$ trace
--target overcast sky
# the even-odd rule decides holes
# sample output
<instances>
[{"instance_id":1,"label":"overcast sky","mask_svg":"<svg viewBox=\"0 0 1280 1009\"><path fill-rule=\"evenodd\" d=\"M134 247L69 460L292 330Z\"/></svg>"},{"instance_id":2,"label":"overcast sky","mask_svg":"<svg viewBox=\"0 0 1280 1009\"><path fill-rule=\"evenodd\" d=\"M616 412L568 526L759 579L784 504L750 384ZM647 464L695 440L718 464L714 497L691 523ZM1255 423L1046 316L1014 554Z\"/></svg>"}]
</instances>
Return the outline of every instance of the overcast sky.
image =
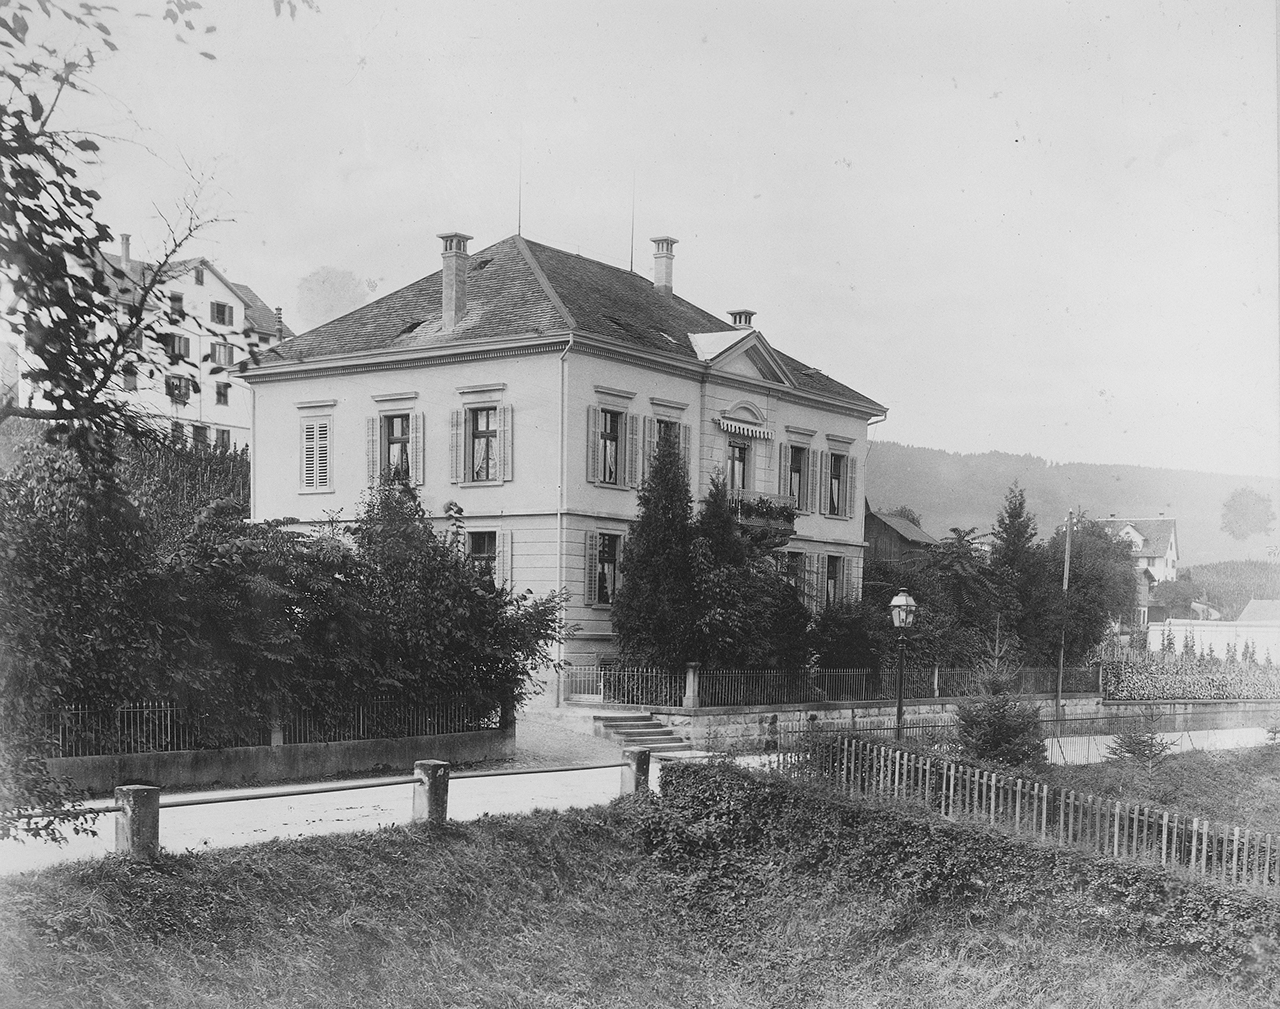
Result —
<instances>
[{"instance_id":1,"label":"overcast sky","mask_svg":"<svg viewBox=\"0 0 1280 1009\"><path fill-rule=\"evenodd\" d=\"M65 99L54 125L109 133L98 175L106 221L144 256L164 239L160 219L202 174L208 212L230 218L195 247L300 325L318 322L298 300L298 282L323 266L353 273L383 295L439 268L439 231L471 233L473 252L515 232L520 188L526 237L619 265L628 265L634 180L636 270L651 277L653 235L676 236L675 291L717 315L745 306L769 341L889 407L874 437L957 451L1030 452L1058 461L1120 462L1272 476L1280 466L1280 326L1277 304L1276 30L1272 4L1037 0L830 3L458 3L321 0L321 11L276 18L268 0L205 4L217 32L185 45L157 25L134 21L115 33L122 50L91 73L92 94Z\"/></svg>"}]
</instances>

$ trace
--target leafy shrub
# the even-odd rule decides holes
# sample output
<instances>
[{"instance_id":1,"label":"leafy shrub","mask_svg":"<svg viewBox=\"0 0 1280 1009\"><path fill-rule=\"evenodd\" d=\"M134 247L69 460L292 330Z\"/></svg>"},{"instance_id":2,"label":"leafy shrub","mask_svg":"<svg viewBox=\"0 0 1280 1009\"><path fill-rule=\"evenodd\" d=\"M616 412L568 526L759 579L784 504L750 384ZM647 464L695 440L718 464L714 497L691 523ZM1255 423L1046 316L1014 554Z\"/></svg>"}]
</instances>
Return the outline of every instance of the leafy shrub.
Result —
<instances>
[{"instance_id":1,"label":"leafy shrub","mask_svg":"<svg viewBox=\"0 0 1280 1009\"><path fill-rule=\"evenodd\" d=\"M974 757L1013 766L1043 767L1047 762L1044 733L1038 710L1035 705L1009 693L995 693L968 700L960 704L958 710L958 738L963 752Z\"/></svg>"},{"instance_id":2,"label":"leafy shrub","mask_svg":"<svg viewBox=\"0 0 1280 1009\"><path fill-rule=\"evenodd\" d=\"M1170 952L1195 955L1212 972L1231 976L1273 960L1280 947L1280 904L1249 890L1178 878L1157 866L1107 858L1092 858L1072 849L1051 847L891 805L835 799L829 793L776 778L758 777L729 764L669 763L662 768L661 799L653 801L638 827L647 849L664 865L708 877L718 885L734 888L744 861L759 858L788 872L825 877L838 888L865 888L923 903L955 903L974 908L980 899L998 908L1037 906L1106 934L1129 937Z\"/></svg>"}]
</instances>

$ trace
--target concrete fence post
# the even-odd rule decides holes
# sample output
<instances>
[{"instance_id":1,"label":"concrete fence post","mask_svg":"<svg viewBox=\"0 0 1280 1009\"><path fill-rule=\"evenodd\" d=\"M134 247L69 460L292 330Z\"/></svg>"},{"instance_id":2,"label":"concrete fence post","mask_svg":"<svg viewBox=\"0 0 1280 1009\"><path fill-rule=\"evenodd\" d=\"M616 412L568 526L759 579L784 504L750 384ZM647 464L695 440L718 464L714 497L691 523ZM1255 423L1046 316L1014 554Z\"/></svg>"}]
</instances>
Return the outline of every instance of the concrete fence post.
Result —
<instances>
[{"instance_id":1,"label":"concrete fence post","mask_svg":"<svg viewBox=\"0 0 1280 1009\"><path fill-rule=\"evenodd\" d=\"M622 768L620 793L624 795L648 790L650 769L651 751L646 748L628 748L623 750L623 756L626 763Z\"/></svg>"},{"instance_id":2,"label":"concrete fence post","mask_svg":"<svg viewBox=\"0 0 1280 1009\"><path fill-rule=\"evenodd\" d=\"M114 791L115 800L120 809L116 814L115 827L115 849L117 853L124 854L135 860L150 860L159 854L159 800L160 790L157 786L139 785L117 786Z\"/></svg>"},{"instance_id":3,"label":"concrete fence post","mask_svg":"<svg viewBox=\"0 0 1280 1009\"><path fill-rule=\"evenodd\" d=\"M412 821L419 822L424 820L433 825L443 825L447 819L448 790L449 786L449 762L429 759L416 761L414 767L415 782L413 788Z\"/></svg>"},{"instance_id":4,"label":"concrete fence post","mask_svg":"<svg viewBox=\"0 0 1280 1009\"><path fill-rule=\"evenodd\" d=\"M686 666L686 678L685 693L683 699L683 706L687 708L697 708L699 704L699 663L690 661Z\"/></svg>"}]
</instances>

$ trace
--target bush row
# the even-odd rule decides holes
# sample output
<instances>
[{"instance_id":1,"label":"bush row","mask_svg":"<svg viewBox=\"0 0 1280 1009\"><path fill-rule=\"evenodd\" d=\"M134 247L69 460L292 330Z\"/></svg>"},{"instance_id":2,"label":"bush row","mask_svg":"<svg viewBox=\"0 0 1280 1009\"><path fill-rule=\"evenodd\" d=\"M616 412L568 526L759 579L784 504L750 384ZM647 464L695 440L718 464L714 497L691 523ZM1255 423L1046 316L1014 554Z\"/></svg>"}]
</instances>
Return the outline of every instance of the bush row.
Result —
<instances>
[{"instance_id":1,"label":"bush row","mask_svg":"<svg viewBox=\"0 0 1280 1009\"><path fill-rule=\"evenodd\" d=\"M896 805L838 800L828 792L775 778L758 777L732 765L675 763L663 766L661 797L642 820L641 831L648 850L669 867L711 873L729 887L740 876L743 859L764 858L785 871L826 876L837 885L868 886L884 894L923 903L986 901L1002 908L1039 905L1100 934L1134 938L1170 952L1198 955L1209 970L1224 975L1261 968L1280 952L1280 903L1256 893L1176 877L1157 866L1106 858L1091 858L1070 849L1051 847L948 821Z\"/></svg>"}]
</instances>

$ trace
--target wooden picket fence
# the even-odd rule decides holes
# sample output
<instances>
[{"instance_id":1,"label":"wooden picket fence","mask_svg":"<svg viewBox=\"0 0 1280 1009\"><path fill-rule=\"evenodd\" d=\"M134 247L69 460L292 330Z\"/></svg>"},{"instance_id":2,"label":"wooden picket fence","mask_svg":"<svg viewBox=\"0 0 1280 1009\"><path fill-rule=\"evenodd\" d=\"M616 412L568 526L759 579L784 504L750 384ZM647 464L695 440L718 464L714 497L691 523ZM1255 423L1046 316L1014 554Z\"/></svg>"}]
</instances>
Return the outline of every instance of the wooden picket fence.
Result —
<instances>
[{"instance_id":1,"label":"wooden picket fence","mask_svg":"<svg viewBox=\"0 0 1280 1009\"><path fill-rule=\"evenodd\" d=\"M987 770L956 759L908 751L896 746L844 735L833 737L820 732L807 732L768 757L766 766L792 777L829 783L844 793L898 800L923 806L949 819L984 823L995 828L1100 855L1158 861L1163 866L1229 884L1268 888L1280 886L1280 836L1136 803L1108 799L1048 785L1033 778Z\"/></svg>"}]
</instances>

